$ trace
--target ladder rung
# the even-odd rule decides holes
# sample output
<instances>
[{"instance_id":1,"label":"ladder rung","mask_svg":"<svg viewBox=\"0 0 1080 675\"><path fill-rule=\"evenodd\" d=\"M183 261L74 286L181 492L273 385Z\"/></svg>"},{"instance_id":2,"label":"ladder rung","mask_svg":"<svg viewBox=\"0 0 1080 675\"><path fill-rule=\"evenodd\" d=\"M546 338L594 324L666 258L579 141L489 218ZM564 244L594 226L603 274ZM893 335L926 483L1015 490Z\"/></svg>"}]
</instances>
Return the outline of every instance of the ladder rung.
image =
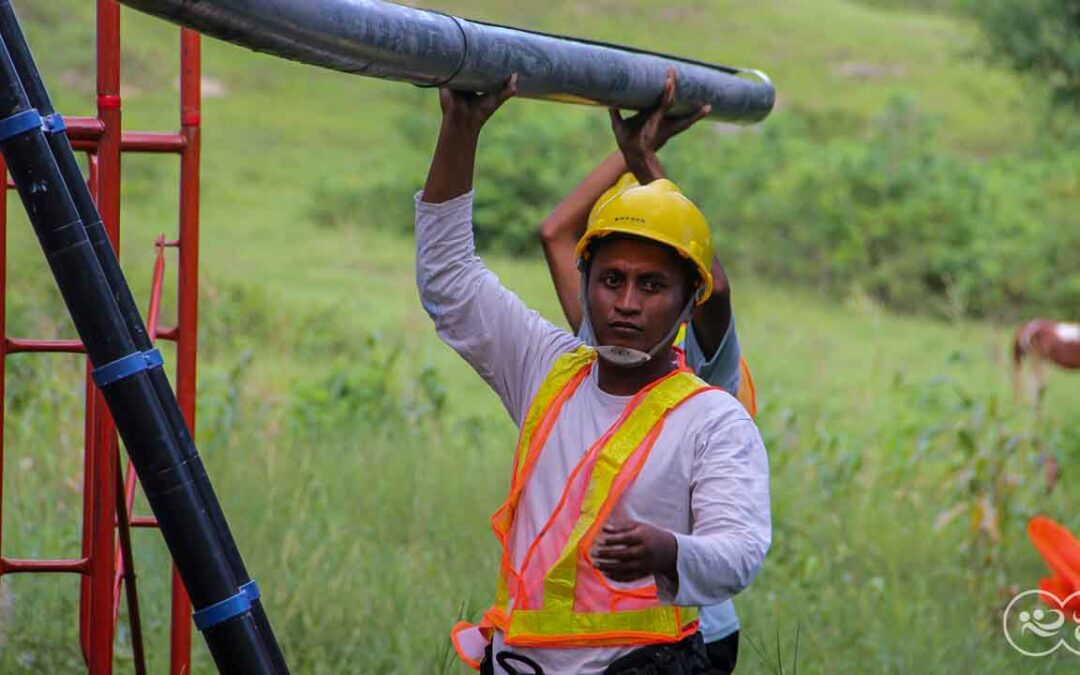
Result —
<instances>
[{"instance_id":1,"label":"ladder rung","mask_svg":"<svg viewBox=\"0 0 1080 675\"><path fill-rule=\"evenodd\" d=\"M83 140L95 140L99 139L104 135L105 129L104 123L99 119L95 117L64 117L64 124L68 136L72 141Z\"/></svg>"},{"instance_id":2,"label":"ladder rung","mask_svg":"<svg viewBox=\"0 0 1080 675\"><path fill-rule=\"evenodd\" d=\"M187 140L182 134L173 132L122 132L121 137L121 150L126 151L157 152L163 153L180 152L187 146ZM68 135L77 150L94 150L105 132L104 122L94 117L65 117L64 121Z\"/></svg>"},{"instance_id":3,"label":"ladder rung","mask_svg":"<svg viewBox=\"0 0 1080 675\"><path fill-rule=\"evenodd\" d=\"M85 574L89 572L90 558L41 560L21 559L0 558L0 575L20 573L78 573Z\"/></svg>"},{"instance_id":4,"label":"ladder rung","mask_svg":"<svg viewBox=\"0 0 1080 675\"><path fill-rule=\"evenodd\" d=\"M85 348L80 340L40 340L16 338L5 338L5 352L9 353L30 352L69 353L85 353Z\"/></svg>"},{"instance_id":5,"label":"ladder rung","mask_svg":"<svg viewBox=\"0 0 1080 675\"><path fill-rule=\"evenodd\" d=\"M123 132L121 138L121 150L128 151L155 153L180 153L187 145L187 138L179 133L159 132Z\"/></svg>"},{"instance_id":6,"label":"ladder rung","mask_svg":"<svg viewBox=\"0 0 1080 675\"><path fill-rule=\"evenodd\" d=\"M154 528L159 527L155 517L149 516L135 516L137 517L132 517L130 523L131 527L140 528Z\"/></svg>"}]
</instances>

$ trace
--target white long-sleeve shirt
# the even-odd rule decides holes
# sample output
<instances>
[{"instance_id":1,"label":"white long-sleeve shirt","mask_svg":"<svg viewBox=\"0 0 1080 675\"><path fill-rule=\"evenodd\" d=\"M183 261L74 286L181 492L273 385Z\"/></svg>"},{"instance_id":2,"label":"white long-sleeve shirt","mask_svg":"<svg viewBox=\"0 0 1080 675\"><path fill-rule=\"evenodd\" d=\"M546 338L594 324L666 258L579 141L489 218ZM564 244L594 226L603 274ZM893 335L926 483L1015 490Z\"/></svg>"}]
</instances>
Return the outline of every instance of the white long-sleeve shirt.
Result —
<instances>
[{"instance_id":1,"label":"white long-sleeve shirt","mask_svg":"<svg viewBox=\"0 0 1080 675\"><path fill-rule=\"evenodd\" d=\"M748 586L760 568L771 540L767 457L759 433L743 407L727 393L715 389L693 397L672 411L640 474L621 500L628 517L671 531L677 540L677 586L657 577L660 601L682 606L702 606L721 602ZM475 253L472 226L472 192L437 205L416 200L417 282L422 304L433 320L440 337L464 358L496 392L513 420L520 427L533 397L556 358L582 344L576 337L548 322L505 288ZM512 562L517 566L557 504L572 469L586 451L618 417L632 397L611 395L599 388L595 368L564 406L521 496L509 542ZM597 673L634 647L539 649L506 646L498 631L493 641L494 654L506 649L533 659L548 673Z\"/></svg>"}]
</instances>

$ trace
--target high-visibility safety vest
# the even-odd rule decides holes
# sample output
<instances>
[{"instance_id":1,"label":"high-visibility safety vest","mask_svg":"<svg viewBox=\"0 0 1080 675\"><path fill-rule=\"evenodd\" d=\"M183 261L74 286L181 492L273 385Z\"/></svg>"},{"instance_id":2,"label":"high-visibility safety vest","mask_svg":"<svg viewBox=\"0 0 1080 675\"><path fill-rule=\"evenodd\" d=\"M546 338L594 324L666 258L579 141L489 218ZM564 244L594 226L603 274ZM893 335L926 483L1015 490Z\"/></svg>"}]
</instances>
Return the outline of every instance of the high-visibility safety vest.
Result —
<instances>
[{"instance_id":1,"label":"high-visibility safety vest","mask_svg":"<svg viewBox=\"0 0 1080 675\"><path fill-rule=\"evenodd\" d=\"M677 642L697 631L697 609L660 604L655 584L647 582L630 588L613 586L591 563L588 553L594 538L645 463L671 411L690 398L712 389L683 366L638 391L612 426L586 451L569 475L559 502L544 527L529 545L519 567L512 564L509 540L520 498L563 407L592 369L597 354L586 346L558 357L535 396L519 432L509 495L490 519L502 552L495 602L477 626L460 621L450 632L456 651L465 662L477 670L495 630L502 631L506 645L522 647L573 647L632 646Z\"/></svg>"}]
</instances>

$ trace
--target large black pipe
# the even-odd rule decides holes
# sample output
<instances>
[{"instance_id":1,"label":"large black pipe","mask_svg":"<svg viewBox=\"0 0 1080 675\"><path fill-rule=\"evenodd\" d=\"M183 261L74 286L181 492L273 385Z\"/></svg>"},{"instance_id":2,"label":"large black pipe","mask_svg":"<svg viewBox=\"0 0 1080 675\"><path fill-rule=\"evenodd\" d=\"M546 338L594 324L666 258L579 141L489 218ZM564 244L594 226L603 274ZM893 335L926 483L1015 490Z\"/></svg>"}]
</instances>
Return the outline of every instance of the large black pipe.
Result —
<instances>
[{"instance_id":1,"label":"large black pipe","mask_svg":"<svg viewBox=\"0 0 1080 675\"><path fill-rule=\"evenodd\" d=\"M205 608L237 596L240 585L195 481L175 437L148 370L143 370L100 388L131 458L149 503L195 607ZM51 149L40 127L22 129L0 141L0 149L89 358L95 369L140 353L130 332ZM231 673L277 673L276 659L267 649L255 617L249 609L203 631L219 670ZM35 117L5 43L0 45L0 120L25 119Z\"/></svg>"},{"instance_id":2,"label":"large black pipe","mask_svg":"<svg viewBox=\"0 0 1080 675\"><path fill-rule=\"evenodd\" d=\"M66 133L59 126L45 137L75 206L135 348L145 353L152 345L136 303L124 276L98 211L82 174ZM150 380L180 451L180 461L185 464L202 498L203 506L217 534L230 565L241 586L251 581L187 426L163 366L157 366L148 371ZM12 61L31 106L43 117L48 118L56 112L9 0L0 0L0 37L7 46ZM272 654L280 672L286 672L285 662L260 599L252 602L252 609L267 651Z\"/></svg>"},{"instance_id":3,"label":"large black pipe","mask_svg":"<svg viewBox=\"0 0 1080 675\"><path fill-rule=\"evenodd\" d=\"M238 45L293 60L347 72L428 86L443 85L460 90L496 91L512 73L518 73L519 96L642 109L654 105L659 98L668 66L678 70L678 92L673 114L690 113L705 103L712 104L712 118L748 124L762 120L772 109L775 90L760 72L713 65L623 47L493 25L377 0L120 0L123 4Z\"/></svg>"}]
</instances>

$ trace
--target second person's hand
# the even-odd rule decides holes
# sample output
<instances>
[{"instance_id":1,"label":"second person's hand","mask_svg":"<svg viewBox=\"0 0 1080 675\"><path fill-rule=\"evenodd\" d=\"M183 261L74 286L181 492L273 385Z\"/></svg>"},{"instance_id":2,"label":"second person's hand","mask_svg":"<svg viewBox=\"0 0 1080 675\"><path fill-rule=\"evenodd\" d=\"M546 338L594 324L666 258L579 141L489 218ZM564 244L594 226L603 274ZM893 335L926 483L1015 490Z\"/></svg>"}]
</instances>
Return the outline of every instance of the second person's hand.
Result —
<instances>
[{"instance_id":1,"label":"second person's hand","mask_svg":"<svg viewBox=\"0 0 1080 675\"><path fill-rule=\"evenodd\" d=\"M692 115L674 118L668 116L675 101L677 78L675 68L670 68L667 73L661 97L657 105L625 119L617 108L609 108L612 127L618 146L629 168L643 184L664 176L656 154L670 139L692 126L709 114L711 106L703 105Z\"/></svg>"}]
</instances>

